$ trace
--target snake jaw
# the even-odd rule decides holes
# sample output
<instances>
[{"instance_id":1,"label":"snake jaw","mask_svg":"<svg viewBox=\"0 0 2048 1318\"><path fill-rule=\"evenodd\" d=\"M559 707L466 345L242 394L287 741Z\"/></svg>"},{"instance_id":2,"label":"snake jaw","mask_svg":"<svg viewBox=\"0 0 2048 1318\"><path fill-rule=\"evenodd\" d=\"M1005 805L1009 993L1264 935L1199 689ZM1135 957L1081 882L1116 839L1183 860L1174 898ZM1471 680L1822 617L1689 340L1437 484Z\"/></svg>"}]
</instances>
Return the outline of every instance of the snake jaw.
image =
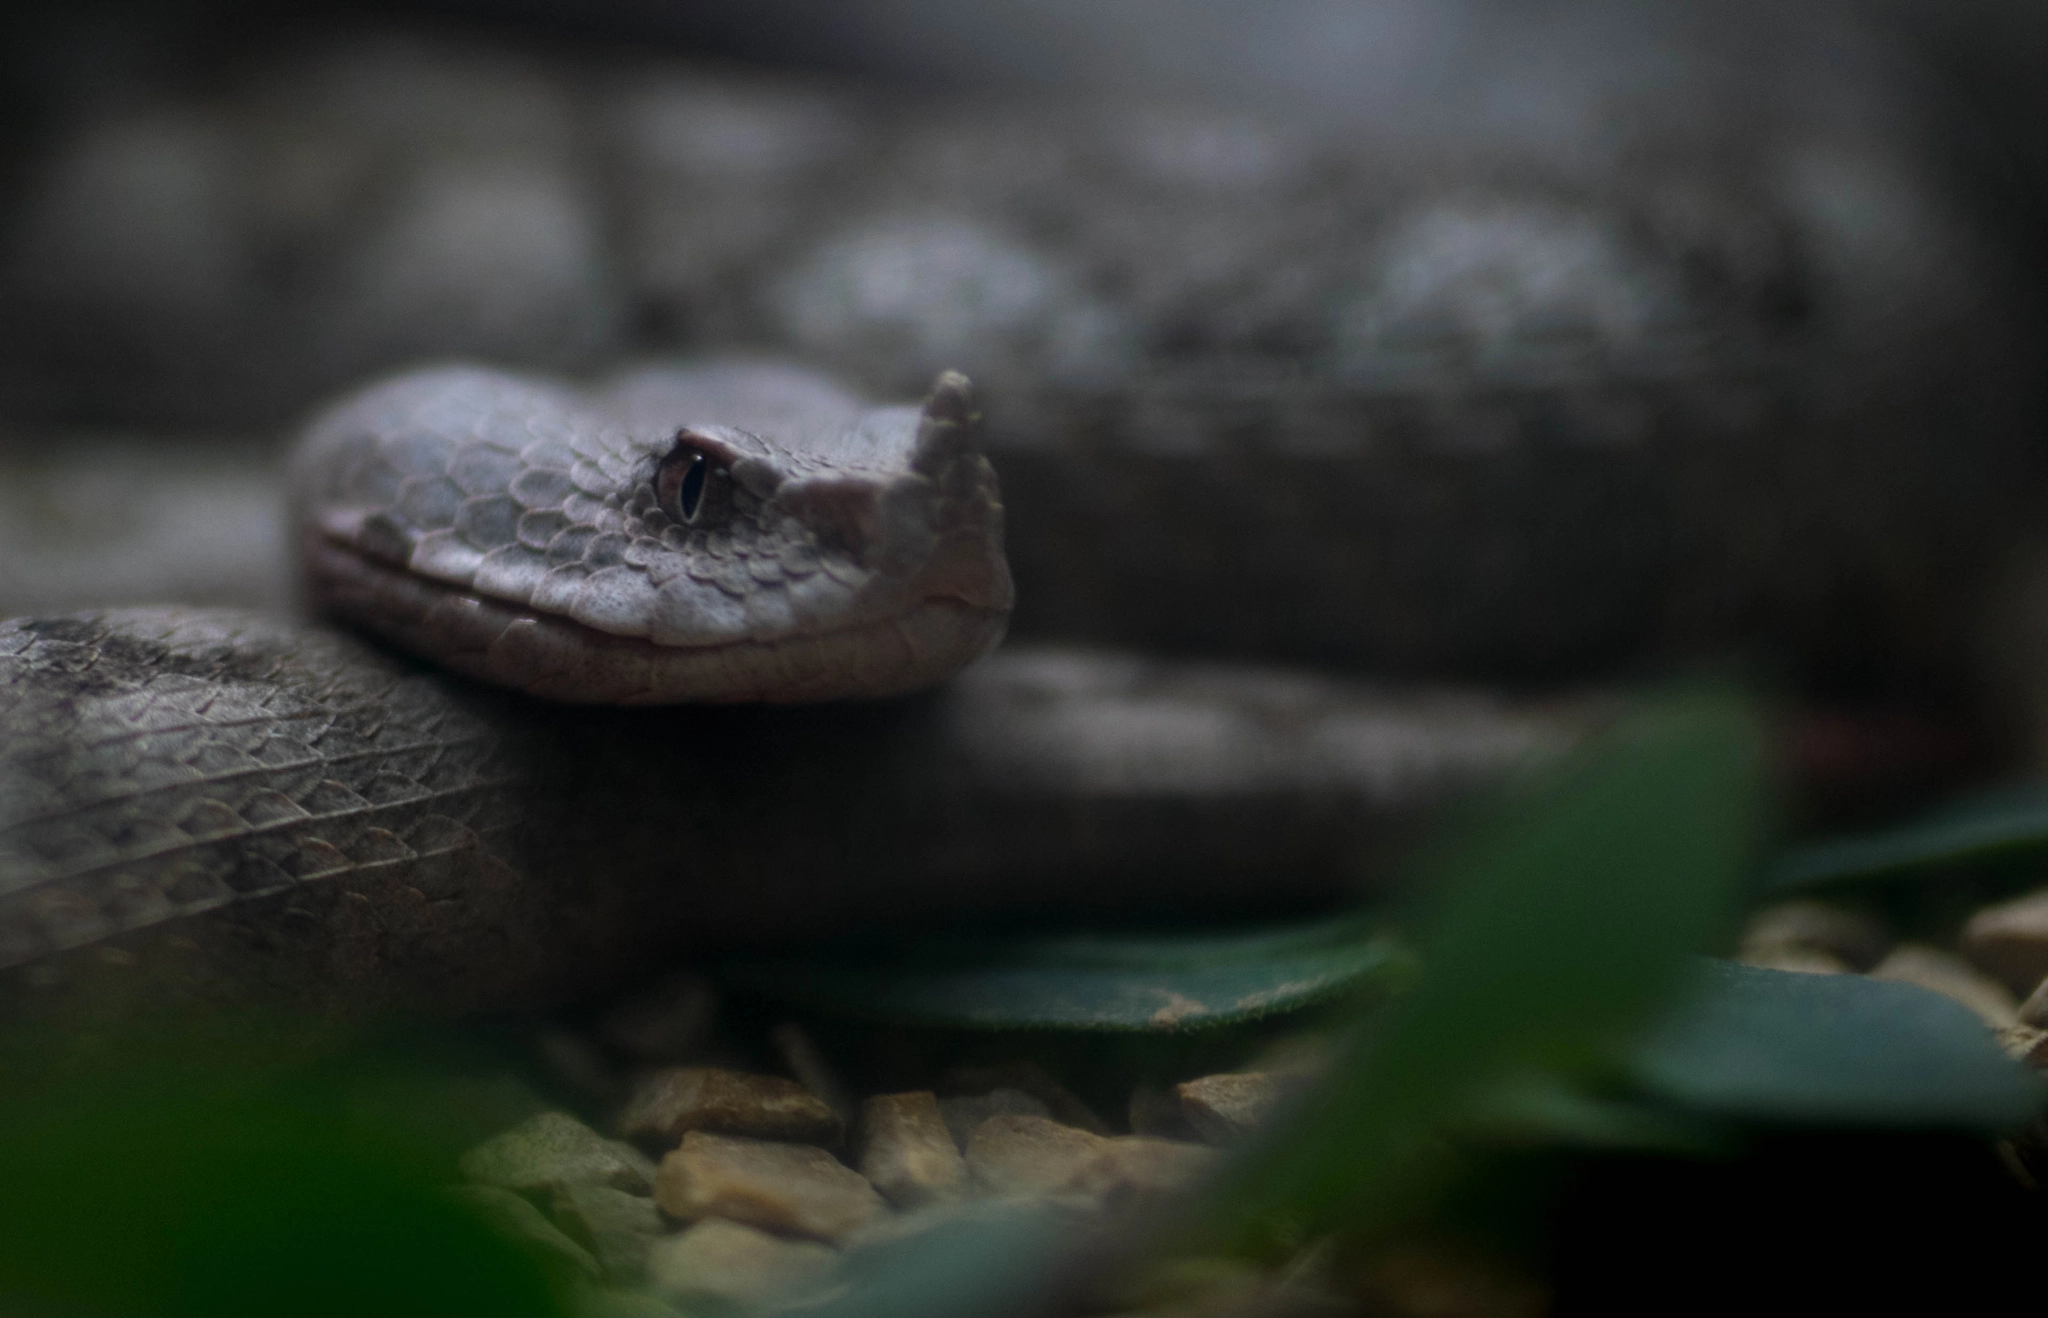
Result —
<instances>
[{"instance_id":1,"label":"snake jaw","mask_svg":"<svg viewBox=\"0 0 2048 1318\"><path fill-rule=\"evenodd\" d=\"M660 426L639 424L592 398L474 369L401 376L342 404L313 427L299 461L304 556L314 601L460 671L558 699L616 702L799 700L889 694L925 686L991 649L1002 633L1012 598L993 471L978 448L971 394L963 377L943 376L922 408L871 409L812 388L809 413L789 415L780 374L764 421L744 394L662 400ZM687 422L718 406L740 424ZM500 457L476 461L479 446Z\"/></svg>"}]
</instances>

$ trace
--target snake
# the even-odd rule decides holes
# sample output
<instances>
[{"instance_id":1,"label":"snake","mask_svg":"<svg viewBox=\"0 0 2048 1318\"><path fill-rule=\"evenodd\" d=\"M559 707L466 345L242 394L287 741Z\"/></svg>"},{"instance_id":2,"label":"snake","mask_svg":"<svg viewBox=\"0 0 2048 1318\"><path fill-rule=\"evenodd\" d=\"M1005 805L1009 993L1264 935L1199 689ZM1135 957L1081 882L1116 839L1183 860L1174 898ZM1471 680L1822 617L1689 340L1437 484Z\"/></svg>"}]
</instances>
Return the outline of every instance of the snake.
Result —
<instances>
[{"instance_id":1,"label":"snake","mask_svg":"<svg viewBox=\"0 0 2048 1318\"><path fill-rule=\"evenodd\" d=\"M821 938L991 924L1274 916L1383 890L1402 841L1446 802L1578 743L1614 706L1597 684L1729 655L1798 686L1952 697L1972 680L1957 657L2032 506L2030 322L1994 276L1996 248L1901 157L1824 139L1672 154L1586 179L1483 161L1425 169L1310 131L1178 110L875 107L706 76L683 96L708 136L673 148L681 172L626 188L681 187L682 246L705 257L655 292L651 317L712 327L685 360L572 379L457 363L413 368L350 391L301 426L287 478L304 618L173 606L43 612L0 622L0 1017L71 1020L229 1002L299 1003L326 1013L471 1012L589 999L675 958ZM818 128L817 97L867 144L849 154ZM753 142L754 174L716 154L720 130Z\"/></svg>"}]
</instances>

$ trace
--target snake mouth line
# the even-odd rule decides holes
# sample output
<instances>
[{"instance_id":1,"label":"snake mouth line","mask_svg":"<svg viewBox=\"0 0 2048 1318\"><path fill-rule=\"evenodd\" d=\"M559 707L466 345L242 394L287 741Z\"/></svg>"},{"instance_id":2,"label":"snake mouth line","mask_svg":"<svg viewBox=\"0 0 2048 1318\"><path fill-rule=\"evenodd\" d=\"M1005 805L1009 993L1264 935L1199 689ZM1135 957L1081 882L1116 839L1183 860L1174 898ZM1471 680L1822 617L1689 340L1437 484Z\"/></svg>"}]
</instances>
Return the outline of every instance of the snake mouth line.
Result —
<instances>
[{"instance_id":1,"label":"snake mouth line","mask_svg":"<svg viewBox=\"0 0 2048 1318\"><path fill-rule=\"evenodd\" d=\"M397 646L470 677L553 700L582 703L644 705L679 703L796 703L902 695L932 684L992 650L1006 631L1008 613L944 597L925 598L900 615L821 632L766 640L745 639L697 647L679 647L603 632L567 618L541 613L396 569L315 532L301 539L303 573L311 606L365 628Z\"/></svg>"}]
</instances>

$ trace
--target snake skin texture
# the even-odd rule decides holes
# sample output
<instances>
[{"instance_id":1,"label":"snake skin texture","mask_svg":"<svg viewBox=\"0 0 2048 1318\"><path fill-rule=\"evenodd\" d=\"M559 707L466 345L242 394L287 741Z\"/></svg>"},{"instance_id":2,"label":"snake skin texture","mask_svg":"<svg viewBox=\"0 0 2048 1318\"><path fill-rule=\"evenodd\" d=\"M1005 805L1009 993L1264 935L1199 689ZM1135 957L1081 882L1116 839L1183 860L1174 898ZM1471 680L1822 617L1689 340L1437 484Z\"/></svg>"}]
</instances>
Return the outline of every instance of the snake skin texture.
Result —
<instances>
[{"instance_id":1,"label":"snake skin texture","mask_svg":"<svg viewBox=\"0 0 2048 1318\"><path fill-rule=\"evenodd\" d=\"M1800 691L1966 704L1979 692L1971 645L2039 499L2039 316L1998 210L1951 186L1965 143L1896 87L1684 104L1561 139L1423 144L1275 105L934 99L623 54L501 46L402 32L313 39L100 100L24 166L0 250L0 399L26 417L278 428L329 392L418 361L489 360L542 376L440 370L387 381L323 414L295 479L308 584L323 610L499 687L578 701L775 701L907 691L986 650L1011 603L994 540L1007 542L1020 638L1305 662L1393 677L1552 684L1732 659ZM337 633L231 613L36 614L0 629L0 922L10 1004L48 1014L68 1003L235 999L448 1010L552 1000L619 981L659 955L902 923L1272 911L1328 899L1382 873L1383 848L1425 807L1574 736L1586 713L1040 651L998 654L931 695L812 708L560 708L422 669ZM726 364L575 386L622 360L741 352L834 372ZM982 426L953 382L921 409L872 409L855 397L908 398L948 370L973 378Z\"/></svg>"},{"instance_id":2,"label":"snake skin texture","mask_svg":"<svg viewBox=\"0 0 2048 1318\"><path fill-rule=\"evenodd\" d=\"M551 704L448 678L337 631L230 610L152 609L16 620L0 626L0 1020L87 1017L196 1004L269 1002L336 1013L461 1011L535 1005L620 985L664 958L734 946L782 946L869 930L963 927L1023 919L1229 916L1304 908L1385 883L1388 860L1432 809L1571 747L1604 712L1579 702L1513 702L1447 690L1365 686L1270 670L1215 668L1062 650L1007 650L921 698L807 708L604 709Z\"/></svg>"},{"instance_id":3,"label":"snake skin texture","mask_svg":"<svg viewBox=\"0 0 2048 1318\"><path fill-rule=\"evenodd\" d=\"M974 380L1003 497L1019 636L1481 680L1571 680L1732 654L1809 691L1948 699L1969 686L1969 637L2041 485L2040 315L2004 205L1956 182L1978 143L1911 86L1826 58L1708 83L1661 82L1645 106L1601 107L1555 137L1404 139L1403 124L1347 121L1260 104L924 97L597 48L579 53L399 28L266 47L193 83L133 88L24 167L20 221L0 234L0 384L25 410L157 424L286 426L316 400L392 368L459 357L584 379L633 357L755 352L829 370L868 398L912 398L945 369Z\"/></svg>"},{"instance_id":4,"label":"snake skin texture","mask_svg":"<svg viewBox=\"0 0 2048 1318\"><path fill-rule=\"evenodd\" d=\"M974 443L975 417L965 378L944 374L924 407L875 410L794 369L735 365L622 382L617 400L480 369L429 369L374 386L330 409L313 424L295 462L294 485L311 601L455 671L553 699L608 704L751 701L801 702L901 694L932 684L994 648L1013 602L994 475Z\"/></svg>"}]
</instances>

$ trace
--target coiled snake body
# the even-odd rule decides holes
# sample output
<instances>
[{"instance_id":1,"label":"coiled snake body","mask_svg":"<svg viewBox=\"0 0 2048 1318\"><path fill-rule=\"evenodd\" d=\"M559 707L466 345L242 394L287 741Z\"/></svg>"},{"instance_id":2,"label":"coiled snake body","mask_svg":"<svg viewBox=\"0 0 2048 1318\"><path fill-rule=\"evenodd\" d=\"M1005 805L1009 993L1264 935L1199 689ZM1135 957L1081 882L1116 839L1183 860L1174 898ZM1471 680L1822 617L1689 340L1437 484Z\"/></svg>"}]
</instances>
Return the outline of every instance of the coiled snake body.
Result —
<instances>
[{"instance_id":1,"label":"coiled snake body","mask_svg":"<svg viewBox=\"0 0 2048 1318\"><path fill-rule=\"evenodd\" d=\"M814 373L759 360L630 373L589 389L469 367L421 370L355 393L311 424L292 481L309 600L401 653L327 629L234 613L134 609L0 623L0 1011L30 1014L259 997L345 1010L506 1006L614 985L663 955L909 923L1271 911L1322 900L1375 876L1398 823L1583 728L1587 707L1043 650L1005 651L928 695L800 709L656 705L903 696L990 650L1013 604L1006 535L1026 634L1337 662L1402 676L1579 677L1740 648L1796 679L1954 693L1957 648L2027 503L2031 398L2012 381L2031 331L2003 298L1980 234L1847 148L1768 141L1737 166L1709 151L1588 187L1475 164L1438 179L1306 133L1235 135L1193 117L899 113L851 184L839 158L808 180L732 175L685 191L730 246L750 215L778 214L752 280L711 261L688 309L747 348L824 360L873 388L963 365L986 390L985 457L966 381L943 374L923 405L875 408ZM1859 228L1812 199L1814 178L1851 181L1891 225Z\"/></svg>"}]
</instances>

